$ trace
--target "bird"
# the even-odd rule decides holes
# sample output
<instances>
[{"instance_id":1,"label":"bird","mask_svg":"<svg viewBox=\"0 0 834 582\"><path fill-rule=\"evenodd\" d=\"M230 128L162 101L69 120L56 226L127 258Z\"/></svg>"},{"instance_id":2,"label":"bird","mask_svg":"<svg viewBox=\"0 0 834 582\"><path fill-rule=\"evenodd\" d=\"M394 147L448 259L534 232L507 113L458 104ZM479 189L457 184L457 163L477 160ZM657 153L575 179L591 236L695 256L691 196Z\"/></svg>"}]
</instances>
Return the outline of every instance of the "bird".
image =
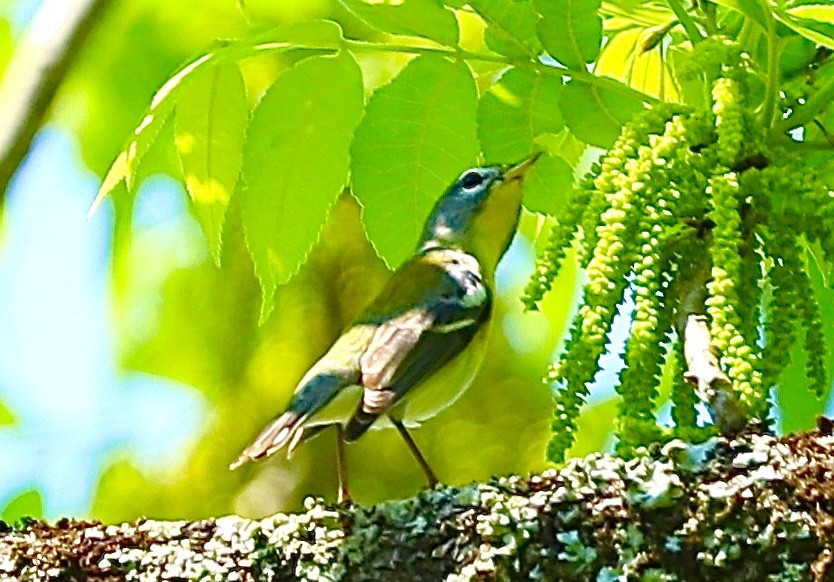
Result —
<instances>
[{"instance_id":1,"label":"bird","mask_svg":"<svg viewBox=\"0 0 834 582\"><path fill-rule=\"evenodd\" d=\"M415 253L395 271L379 293L300 380L289 404L229 466L232 470L252 460L262 459L286 448L288 458L298 445L330 426L336 426L338 502L350 501L344 445L355 441L371 428L393 427L399 432L433 489L439 481L408 431L450 406L470 385L483 359L491 323L495 269L514 237L520 215L523 179L540 155L536 153L518 164L477 167L464 171L439 198L428 217Z\"/></svg>"}]
</instances>

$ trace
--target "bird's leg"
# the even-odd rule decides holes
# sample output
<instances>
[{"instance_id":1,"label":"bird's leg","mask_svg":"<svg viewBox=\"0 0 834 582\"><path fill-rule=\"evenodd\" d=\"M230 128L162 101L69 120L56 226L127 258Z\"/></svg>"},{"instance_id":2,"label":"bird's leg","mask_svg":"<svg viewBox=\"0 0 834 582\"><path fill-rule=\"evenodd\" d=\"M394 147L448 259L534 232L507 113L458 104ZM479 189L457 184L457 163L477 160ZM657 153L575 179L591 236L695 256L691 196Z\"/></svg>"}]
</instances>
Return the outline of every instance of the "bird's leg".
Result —
<instances>
[{"instance_id":1,"label":"bird's leg","mask_svg":"<svg viewBox=\"0 0 834 582\"><path fill-rule=\"evenodd\" d=\"M345 505L351 502L351 496L348 487L346 458L345 451L345 442L343 437L344 429L342 425L335 423L337 440L337 463L338 485L338 493L337 502L341 505Z\"/></svg>"},{"instance_id":2,"label":"bird's leg","mask_svg":"<svg viewBox=\"0 0 834 582\"><path fill-rule=\"evenodd\" d=\"M407 444L411 452L424 472L428 482L429 488L434 488L438 482L437 478L411 436L401 421L389 417L391 421Z\"/></svg>"}]
</instances>

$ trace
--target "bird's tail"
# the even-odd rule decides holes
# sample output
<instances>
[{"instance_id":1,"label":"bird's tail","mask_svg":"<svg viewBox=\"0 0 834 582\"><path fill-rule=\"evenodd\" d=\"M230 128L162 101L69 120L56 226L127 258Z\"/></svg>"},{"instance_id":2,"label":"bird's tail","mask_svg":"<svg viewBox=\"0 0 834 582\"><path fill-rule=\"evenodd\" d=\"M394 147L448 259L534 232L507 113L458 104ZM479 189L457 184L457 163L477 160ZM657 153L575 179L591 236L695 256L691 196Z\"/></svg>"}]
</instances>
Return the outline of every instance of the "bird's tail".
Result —
<instances>
[{"instance_id":1,"label":"bird's tail","mask_svg":"<svg viewBox=\"0 0 834 582\"><path fill-rule=\"evenodd\" d=\"M313 376L298 389L288 409L267 425L251 445L244 449L236 461L230 464L230 469L233 470L249 461L267 457L288 446L291 452L303 437L305 420L328 404L341 389L355 381L351 378L347 378L342 374L323 373ZM314 428L310 435L319 432Z\"/></svg>"},{"instance_id":2,"label":"bird's tail","mask_svg":"<svg viewBox=\"0 0 834 582\"><path fill-rule=\"evenodd\" d=\"M364 411L360 402L360 406L349 420L344 429L344 440L347 442L353 442L360 438L372 425L379 417L379 413L370 412Z\"/></svg>"}]
</instances>

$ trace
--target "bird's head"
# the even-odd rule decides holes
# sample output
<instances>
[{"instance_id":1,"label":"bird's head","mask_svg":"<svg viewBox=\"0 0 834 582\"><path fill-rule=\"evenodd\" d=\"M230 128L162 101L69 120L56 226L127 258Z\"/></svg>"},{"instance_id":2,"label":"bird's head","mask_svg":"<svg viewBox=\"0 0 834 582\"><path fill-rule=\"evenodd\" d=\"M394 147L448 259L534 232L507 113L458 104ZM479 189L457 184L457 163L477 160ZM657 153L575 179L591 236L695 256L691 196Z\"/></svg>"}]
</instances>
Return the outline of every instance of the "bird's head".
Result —
<instances>
[{"instance_id":1,"label":"bird's head","mask_svg":"<svg viewBox=\"0 0 834 582\"><path fill-rule=\"evenodd\" d=\"M424 250L435 247L446 247L457 248L475 256L487 272L492 272L511 242L517 226L522 202L522 183L525 175L540 155L536 154L515 165L473 168L463 172L438 201L426 222L420 248Z\"/></svg>"}]
</instances>

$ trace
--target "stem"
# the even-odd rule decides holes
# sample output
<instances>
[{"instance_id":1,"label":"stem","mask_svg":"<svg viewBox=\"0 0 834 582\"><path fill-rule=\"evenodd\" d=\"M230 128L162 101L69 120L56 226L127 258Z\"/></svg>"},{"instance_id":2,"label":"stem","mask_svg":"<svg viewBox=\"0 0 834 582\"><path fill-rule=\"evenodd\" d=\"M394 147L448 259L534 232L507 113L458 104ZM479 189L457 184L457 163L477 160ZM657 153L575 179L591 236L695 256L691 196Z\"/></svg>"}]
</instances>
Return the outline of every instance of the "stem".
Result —
<instances>
[{"instance_id":1,"label":"stem","mask_svg":"<svg viewBox=\"0 0 834 582\"><path fill-rule=\"evenodd\" d=\"M719 355L715 351L712 345L712 338L706 313L707 284L711 276L711 267L709 259L703 258L680 266L680 271L671 293L674 298L676 317L675 325L678 335L682 338L684 355L687 368L683 377L695 386L698 397L708 403L716 425L722 435L726 435L738 432L746 425L746 416L737 399L731 381L721 368ZM706 243L701 250L706 251Z\"/></svg>"},{"instance_id":2,"label":"stem","mask_svg":"<svg viewBox=\"0 0 834 582\"><path fill-rule=\"evenodd\" d=\"M683 27L693 45L701 42L704 38L692 17L681 4L678 0L667 0L667 2L675 14L678 20Z\"/></svg>"},{"instance_id":3,"label":"stem","mask_svg":"<svg viewBox=\"0 0 834 582\"><path fill-rule=\"evenodd\" d=\"M702 3L702 9L705 15L705 26L708 37L718 33L718 26L716 16L716 6L711 3Z\"/></svg>"},{"instance_id":4,"label":"stem","mask_svg":"<svg viewBox=\"0 0 834 582\"><path fill-rule=\"evenodd\" d=\"M823 140L805 141L797 141L781 136L777 139L771 139L772 143L787 150L797 152L823 152L834 153L834 144Z\"/></svg>"},{"instance_id":5,"label":"stem","mask_svg":"<svg viewBox=\"0 0 834 582\"><path fill-rule=\"evenodd\" d=\"M834 77L831 77L808 99L804 105L796 109L792 115L775 124L773 128L773 133L778 134L783 134L793 129L801 126L810 121L829 105L834 97Z\"/></svg>"},{"instance_id":6,"label":"stem","mask_svg":"<svg viewBox=\"0 0 834 582\"><path fill-rule=\"evenodd\" d=\"M761 114L761 120L764 127L770 127L773 122L775 116L777 99L779 88L780 77L779 62L782 44L776 32L775 21L771 18L768 22L767 38L768 48L768 63L766 97Z\"/></svg>"},{"instance_id":7,"label":"stem","mask_svg":"<svg viewBox=\"0 0 834 582\"><path fill-rule=\"evenodd\" d=\"M660 103L658 99L631 88L611 78L598 76L585 70L577 69L570 69L560 66L550 65L534 60L512 59L497 55L478 53L452 48L379 43L342 39L342 46L354 51L391 52L421 55L430 54L437 54L467 60L496 63L507 66L531 68L544 74L566 76L573 79L591 83L618 93L626 93L630 96L639 95L644 102L653 105Z\"/></svg>"}]
</instances>

